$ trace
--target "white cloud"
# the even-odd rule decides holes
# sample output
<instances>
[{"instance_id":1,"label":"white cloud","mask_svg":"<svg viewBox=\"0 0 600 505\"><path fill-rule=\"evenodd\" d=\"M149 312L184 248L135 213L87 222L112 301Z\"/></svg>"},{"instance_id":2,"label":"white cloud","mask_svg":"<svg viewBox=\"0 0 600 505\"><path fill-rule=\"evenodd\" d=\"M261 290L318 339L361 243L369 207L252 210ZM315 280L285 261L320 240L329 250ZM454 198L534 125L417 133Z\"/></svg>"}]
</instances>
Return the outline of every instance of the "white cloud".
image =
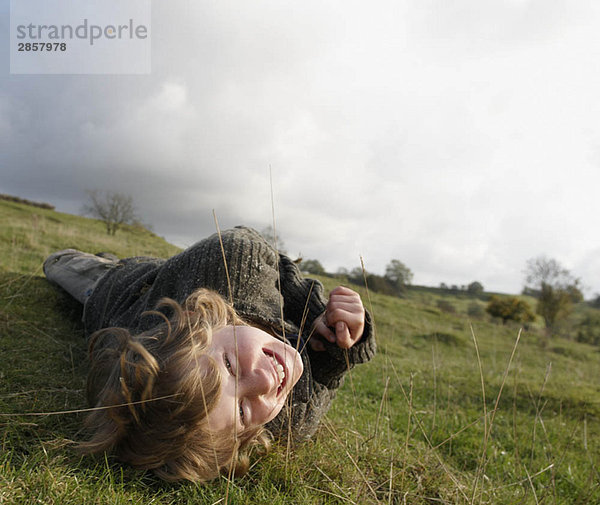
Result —
<instances>
[{"instance_id":1,"label":"white cloud","mask_svg":"<svg viewBox=\"0 0 600 505\"><path fill-rule=\"evenodd\" d=\"M271 167L277 224L290 253L317 258L330 270L356 266L362 253L369 270L382 272L389 259L399 258L415 272L415 283L461 285L477 279L490 289L519 291L525 259L542 253L559 258L596 291L600 291L594 216L600 211L595 189L600 186L600 139L597 132L600 78L596 49L600 40L600 14L597 6L577 1L460 1L294 2L228 3L174 2L153 4L153 74L149 76L0 76L0 151L5 159L2 168L3 190L48 201L73 212L79 208L86 188L117 186L133 194L143 216L159 233L185 246L213 230L212 208L224 228L242 222L261 228L271 223Z\"/></svg>"}]
</instances>

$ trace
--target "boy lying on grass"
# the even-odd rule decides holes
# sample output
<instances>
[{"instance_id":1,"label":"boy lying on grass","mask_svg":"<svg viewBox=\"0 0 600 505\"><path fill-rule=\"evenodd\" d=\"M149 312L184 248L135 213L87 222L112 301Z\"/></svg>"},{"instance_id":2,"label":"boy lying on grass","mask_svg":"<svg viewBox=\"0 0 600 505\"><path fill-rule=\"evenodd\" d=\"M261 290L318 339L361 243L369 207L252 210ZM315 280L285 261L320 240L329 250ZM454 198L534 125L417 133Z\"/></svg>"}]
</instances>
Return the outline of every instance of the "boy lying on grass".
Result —
<instances>
[{"instance_id":1,"label":"boy lying on grass","mask_svg":"<svg viewBox=\"0 0 600 505\"><path fill-rule=\"evenodd\" d=\"M123 461L140 468L151 469L162 479L204 481L230 471L238 475L248 470L250 450L255 447L268 449L270 435L297 442L311 438L349 368L372 359L376 349L371 320L356 292L341 286L334 289L326 301L320 282L303 278L295 262L269 245L256 231L241 226L202 240L169 260L144 257L122 259L100 257L69 249L52 254L44 263L44 274L84 305L83 321L89 340L90 369L87 382L88 401L95 410L86 418L91 437L79 446L85 453L110 452Z\"/></svg>"}]
</instances>

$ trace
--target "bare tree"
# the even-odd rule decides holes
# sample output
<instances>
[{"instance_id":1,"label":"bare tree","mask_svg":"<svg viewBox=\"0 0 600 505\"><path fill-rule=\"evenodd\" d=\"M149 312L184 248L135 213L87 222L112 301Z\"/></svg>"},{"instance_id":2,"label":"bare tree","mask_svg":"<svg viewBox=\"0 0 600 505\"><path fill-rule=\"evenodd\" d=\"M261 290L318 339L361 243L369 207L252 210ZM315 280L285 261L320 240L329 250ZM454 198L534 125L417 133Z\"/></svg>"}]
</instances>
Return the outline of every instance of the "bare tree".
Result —
<instances>
[{"instance_id":1,"label":"bare tree","mask_svg":"<svg viewBox=\"0 0 600 505\"><path fill-rule=\"evenodd\" d=\"M527 284L535 286L541 286L541 284L560 285L570 284L572 278L569 271L561 266L559 262L554 259L543 256L538 257L527 260L526 272L526 280Z\"/></svg>"},{"instance_id":2,"label":"bare tree","mask_svg":"<svg viewBox=\"0 0 600 505\"><path fill-rule=\"evenodd\" d=\"M525 272L527 284L533 285L535 289L529 290L538 296L537 313L543 317L547 329L551 330L559 320L564 319L571 313L573 303L577 303L583 300L580 279L573 277L570 272L555 260L544 256L528 259Z\"/></svg>"},{"instance_id":3,"label":"bare tree","mask_svg":"<svg viewBox=\"0 0 600 505\"><path fill-rule=\"evenodd\" d=\"M104 222L106 226L107 234L114 235L119 228L124 224L134 223L136 217L132 196L121 193L108 191L102 192L96 190L87 190L86 193L91 201L82 208L84 213L99 219Z\"/></svg>"},{"instance_id":4,"label":"bare tree","mask_svg":"<svg viewBox=\"0 0 600 505\"><path fill-rule=\"evenodd\" d=\"M260 233L265 240L274 247L281 253L285 254L287 253L285 245L278 232L276 233L272 225L268 225L268 226L262 229Z\"/></svg>"}]
</instances>

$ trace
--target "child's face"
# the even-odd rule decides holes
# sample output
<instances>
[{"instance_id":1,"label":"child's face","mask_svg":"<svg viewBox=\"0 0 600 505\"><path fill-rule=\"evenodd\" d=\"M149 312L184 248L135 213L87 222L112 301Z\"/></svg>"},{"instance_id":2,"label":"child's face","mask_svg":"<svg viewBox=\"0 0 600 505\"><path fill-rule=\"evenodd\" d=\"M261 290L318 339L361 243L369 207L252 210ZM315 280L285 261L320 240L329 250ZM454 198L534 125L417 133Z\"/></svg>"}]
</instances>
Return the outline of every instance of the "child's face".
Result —
<instances>
[{"instance_id":1,"label":"child's face","mask_svg":"<svg viewBox=\"0 0 600 505\"><path fill-rule=\"evenodd\" d=\"M272 420L281 410L287 396L302 374L303 366L300 355L294 348L265 332L252 326L227 326L214 333L211 346L207 354L214 359L221 374L221 395L215 407L208 415L210 429L218 433L225 430L238 432L263 425Z\"/></svg>"}]
</instances>

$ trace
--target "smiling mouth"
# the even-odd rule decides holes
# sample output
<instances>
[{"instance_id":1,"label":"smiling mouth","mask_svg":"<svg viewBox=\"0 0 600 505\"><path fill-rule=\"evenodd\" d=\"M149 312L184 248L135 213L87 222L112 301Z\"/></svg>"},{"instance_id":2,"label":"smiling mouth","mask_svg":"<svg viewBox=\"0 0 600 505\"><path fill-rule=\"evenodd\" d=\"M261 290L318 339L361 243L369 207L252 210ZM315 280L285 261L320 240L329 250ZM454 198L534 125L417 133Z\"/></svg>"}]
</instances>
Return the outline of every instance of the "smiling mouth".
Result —
<instances>
[{"instance_id":1,"label":"smiling mouth","mask_svg":"<svg viewBox=\"0 0 600 505\"><path fill-rule=\"evenodd\" d=\"M263 351L270 359L274 369L277 377L279 381L279 385L277 389L276 394L278 396L284 388L287 382L288 372L285 361L276 353L268 349L264 349Z\"/></svg>"}]
</instances>

